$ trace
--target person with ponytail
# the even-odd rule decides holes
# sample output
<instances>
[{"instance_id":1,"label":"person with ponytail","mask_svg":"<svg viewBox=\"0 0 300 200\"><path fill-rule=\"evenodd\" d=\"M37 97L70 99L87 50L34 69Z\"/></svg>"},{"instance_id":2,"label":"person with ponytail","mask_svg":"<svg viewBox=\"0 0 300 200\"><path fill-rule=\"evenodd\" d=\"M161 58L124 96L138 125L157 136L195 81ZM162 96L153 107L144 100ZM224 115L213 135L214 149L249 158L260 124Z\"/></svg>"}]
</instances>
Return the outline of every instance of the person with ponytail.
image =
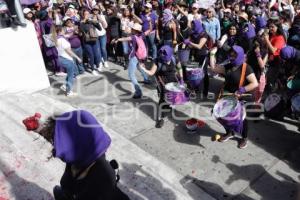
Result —
<instances>
[{"instance_id":1,"label":"person with ponytail","mask_svg":"<svg viewBox=\"0 0 300 200\"><path fill-rule=\"evenodd\" d=\"M70 43L65 37L66 32L64 27L62 26L56 26L55 29L55 33L54 30L52 35L53 35L56 46L58 53L58 63L66 70L67 74L66 81L66 85L61 85L61 90L65 92L66 96L72 96L76 94L72 92L73 81L75 73L76 65L73 59L74 58L79 62L77 63L82 63L82 61L71 49L71 45Z\"/></svg>"},{"instance_id":2,"label":"person with ponytail","mask_svg":"<svg viewBox=\"0 0 300 200\"><path fill-rule=\"evenodd\" d=\"M229 52L228 61L230 62L224 66L216 64L216 60L215 55L217 51L217 48L212 49L210 53L210 66L213 72L223 75L225 78L224 88L223 89L220 96L226 93L234 93L237 98L240 98L243 94L254 91L258 86L258 82L252 69L249 65L245 64L246 60L245 57L245 53L242 47L234 45ZM242 139L239 141L238 148L246 148L247 144L247 140L248 124L246 118L243 122L242 128L238 133L242 135ZM226 134L222 135L219 141L224 142L234 137L235 131L226 129ZM246 79L240 87L240 79ZM243 73L243 68L246 67L244 77L242 77Z\"/></svg>"},{"instance_id":3,"label":"person with ponytail","mask_svg":"<svg viewBox=\"0 0 300 200\"><path fill-rule=\"evenodd\" d=\"M166 110L171 110L170 106L166 103L165 98L165 85L168 83L175 82L179 82L182 87L184 83L183 80L183 75L181 66L180 62L177 62L174 56L173 50L169 45L165 45L160 48L158 58L152 66L150 70L147 70L145 67L141 66L142 70L146 73L151 76L155 75L156 79L158 83L157 87L159 96L158 109L156 121L156 128L160 128L163 126L164 122L164 118L166 114ZM179 81L178 79L177 77L179 77Z\"/></svg>"}]
</instances>

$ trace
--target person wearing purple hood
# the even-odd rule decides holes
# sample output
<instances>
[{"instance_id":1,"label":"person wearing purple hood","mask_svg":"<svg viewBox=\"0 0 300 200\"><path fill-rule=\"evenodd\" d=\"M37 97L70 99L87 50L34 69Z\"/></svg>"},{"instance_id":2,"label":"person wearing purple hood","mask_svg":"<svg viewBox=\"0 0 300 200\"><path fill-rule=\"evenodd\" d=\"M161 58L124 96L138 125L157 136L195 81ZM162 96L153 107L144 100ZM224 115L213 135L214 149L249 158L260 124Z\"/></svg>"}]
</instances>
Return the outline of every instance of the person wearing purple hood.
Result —
<instances>
[{"instance_id":1,"label":"person wearing purple hood","mask_svg":"<svg viewBox=\"0 0 300 200\"><path fill-rule=\"evenodd\" d=\"M62 186L55 186L53 191L55 200L129 200L129 197L120 190L117 186L116 174L110 163L106 159L105 154L111 143L111 139L93 115L87 111L83 110L74 110L76 111L67 112L55 117L51 117L39 128L37 132L53 145L53 156L58 158L66 163L65 171L61 179L60 184Z\"/></svg>"},{"instance_id":2,"label":"person wearing purple hood","mask_svg":"<svg viewBox=\"0 0 300 200\"><path fill-rule=\"evenodd\" d=\"M249 20L248 18L248 14L244 12L241 12L239 15L239 19L238 17L240 27L241 39L240 46L242 46L244 50L248 50L252 49L252 47L253 41L256 35L254 26L253 25Z\"/></svg>"},{"instance_id":3,"label":"person wearing purple hood","mask_svg":"<svg viewBox=\"0 0 300 200\"><path fill-rule=\"evenodd\" d=\"M223 89L223 93L221 90L221 97L225 93L234 93L239 99L242 94L255 90L258 85L258 82L252 69L249 65L244 64L246 60L245 59L245 53L242 47L234 45L229 52L229 64L223 66L216 64L216 60L215 55L217 51L217 48L212 49L210 53L210 66L213 72L223 75L225 77L225 81ZM240 129L238 134L242 134L242 138L239 142L238 147L241 148L246 148L247 144L247 140L248 124L246 118L241 125ZM219 141L224 142L234 137L235 131L226 128L226 134L222 135ZM240 88L240 80L242 75L242 71L243 67L246 67L244 81Z\"/></svg>"},{"instance_id":4,"label":"person wearing purple hood","mask_svg":"<svg viewBox=\"0 0 300 200\"><path fill-rule=\"evenodd\" d=\"M191 33L189 39L184 40L184 44L188 46L191 50L191 54L194 55L195 60L199 63L199 67L203 66L205 76L204 77L204 82L203 95L206 99L207 95L208 97L209 80L207 69L207 63L208 65L207 59L208 53L209 47L208 49L209 44L208 44L210 40L208 35L205 31L202 24L200 20L193 20L192 23Z\"/></svg>"},{"instance_id":5,"label":"person wearing purple hood","mask_svg":"<svg viewBox=\"0 0 300 200\"><path fill-rule=\"evenodd\" d=\"M180 62L177 62L174 56L173 50L169 45L165 45L160 48L160 49L158 53L158 58L154 64L152 66L150 70L148 70L144 67L141 67L145 73L146 73L151 76L155 75L158 84L157 88L159 97L157 117L156 120L156 128L160 128L162 127L164 123L164 119L163 119L167 113L167 111L171 110L171 107L166 103L165 98L165 88L164 86L168 83L174 82L178 82L178 79L176 75L178 71L178 73L180 78L179 82L182 87L184 83L183 80L183 75L181 66Z\"/></svg>"},{"instance_id":6,"label":"person wearing purple hood","mask_svg":"<svg viewBox=\"0 0 300 200\"><path fill-rule=\"evenodd\" d=\"M288 80L288 85L289 89L295 90L299 90L300 88L300 51L295 48L291 46L287 46L282 49L281 48L280 55L281 59L289 65L292 65L292 69L290 72Z\"/></svg>"}]
</instances>

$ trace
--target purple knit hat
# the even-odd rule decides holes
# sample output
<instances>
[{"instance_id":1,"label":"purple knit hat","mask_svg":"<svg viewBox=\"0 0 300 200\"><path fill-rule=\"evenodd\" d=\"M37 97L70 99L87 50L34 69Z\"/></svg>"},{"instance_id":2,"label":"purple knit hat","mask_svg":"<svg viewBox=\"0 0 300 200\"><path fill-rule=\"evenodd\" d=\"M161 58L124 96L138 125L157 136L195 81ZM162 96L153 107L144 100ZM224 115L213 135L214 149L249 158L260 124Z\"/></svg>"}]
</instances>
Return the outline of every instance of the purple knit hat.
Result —
<instances>
[{"instance_id":1,"label":"purple knit hat","mask_svg":"<svg viewBox=\"0 0 300 200\"><path fill-rule=\"evenodd\" d=\"M240 66L244 63L245 59L244 51L242 47L235 45L232 48L232 49L237 55L235 59L231 59L230 57L230 62L234 67L239 66Z\"/></svg>"},{"instance_id":2,"label":"purple knit hat","mask_svg":"<svg viewBox=\"0 0 300 200\"><path fill-rule=\"evenodd\" d=\"M295 58L296 54L296 50L297 51L294 47L290 46L285 46L287 47L282 48L280 52L280 57L285 60L289 60Z\"/></svg>"},{"instance_id":3,"label":"purple knit hat","mask_svg":"<svg viewBox=\"0 0 300 200\"><path fill-rule=\"evenodd\" d=\"M170 62L173 56L173 50L169 45L165 45L161 47L159 51L159 56L160 60L164 63L166 63Z\"/></svg>"}]
</instances>

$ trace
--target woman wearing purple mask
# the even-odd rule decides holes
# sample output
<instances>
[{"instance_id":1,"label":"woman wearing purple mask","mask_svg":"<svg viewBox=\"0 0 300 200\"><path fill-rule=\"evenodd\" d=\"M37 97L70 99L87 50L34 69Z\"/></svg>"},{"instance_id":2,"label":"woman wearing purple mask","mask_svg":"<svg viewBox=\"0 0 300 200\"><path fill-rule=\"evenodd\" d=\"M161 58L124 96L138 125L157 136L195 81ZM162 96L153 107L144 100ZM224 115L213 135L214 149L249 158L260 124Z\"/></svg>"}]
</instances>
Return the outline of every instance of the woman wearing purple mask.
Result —
<instances>
[{"instance_id":1,"label":"woman wearing purple mask","mask_svg":"<svg viewBox=\"0 0 300 200\"><path fill-rule=\"evenodd\" d=\"M158 94L159 96L158 109L156 121L156 128L160 128L163 126L164 122L164 118L166 114L166 110L171 110L170 106L166 103L165 98L165 85L168 83L174 82L178 82L177 75L178 72L180 78L179 82L183 87L183 77L181 65L179 62L177 62L175 58L173 53L173 49L168 45L163 45L165 46L162 46L158 53L158 58L154 64L152 66L150 70L148 70L144 67L141 67L144 72L151 76L155 75L156 79L158 83Z\"/></svg>"},{"instance_id":2,"label":"woman wearing purple mask","mask_svg":"<svg viewBox=\"0 0 300 200\"><path fill-rule=\"evenodd\" d=\"M243 48L235 44L229 52L229 62L227 65L223 66L216 64L216 60L215 55L217 51L217 48L214 48L210 53L210 65L213 72L223 75L225 77L225 81L223 90L223 94L228 92L233 93L239 98L240 98L242 94L253 91L257 88L258 84L257 80L254 73L252 69L249 65L245 65L245 56ZM226 134L222 135L219 141L224 142L234 137L235 133L242 135L242 139L239 141L238 148L246 148L247 144L247 120L245 119L241 125L239 130L226 129ZM240 88L240 81L242 77L242 72L244 66L245 68L245 73L244 82Z\"/></svg>"}]
</instances>

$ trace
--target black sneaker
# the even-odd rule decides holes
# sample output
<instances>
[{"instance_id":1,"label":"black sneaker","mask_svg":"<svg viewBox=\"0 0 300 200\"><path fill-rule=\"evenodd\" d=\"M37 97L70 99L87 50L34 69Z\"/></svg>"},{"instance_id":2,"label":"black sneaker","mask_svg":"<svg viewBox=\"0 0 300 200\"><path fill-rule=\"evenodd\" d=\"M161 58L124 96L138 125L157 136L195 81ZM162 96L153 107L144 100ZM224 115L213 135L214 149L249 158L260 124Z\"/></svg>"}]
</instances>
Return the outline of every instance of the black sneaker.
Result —
<instances>
[{"instance_id":1,"label":"black sneaker","mask_svg":"<svg viewBox=\"0 0 300 200\"><path fill-rule=\"evenodd\" d=\"M243 149L247 147L247 139L242 139L239 141L238 148Z\"/></svg>"},{"instance_id":2,"label":"black sneaker","mask_svg":"<svg viewBox=\"0 0 300 200\"><path fill-rule=\"evenodd\" d=\"M220 139L217 141L221 142L225 142L234 137L235 136L231 133L227 133L227 134L222 135Z\"/></svg>"},{"instance_id":3,"label":"black sneaker","mask_svg":"<svg viewBox=\"0 0 300 200\"><path fill-rule=\"evenodd\" d=\"M142 97L142 95L140 94L134 94L132 98L135 99L141 99Z\"/></svg>"},{"instance_id":4,"label":"black sneaker","mask_svg":"<svg viewBox=\"0 0 300 200\"><path fill-rule=\"evenodd\" d=\"M162 128L162 127L164 124L164 119L159 119L161 120L157 120L155 126L157 128Z\"/></svg>"}]
</instances>

